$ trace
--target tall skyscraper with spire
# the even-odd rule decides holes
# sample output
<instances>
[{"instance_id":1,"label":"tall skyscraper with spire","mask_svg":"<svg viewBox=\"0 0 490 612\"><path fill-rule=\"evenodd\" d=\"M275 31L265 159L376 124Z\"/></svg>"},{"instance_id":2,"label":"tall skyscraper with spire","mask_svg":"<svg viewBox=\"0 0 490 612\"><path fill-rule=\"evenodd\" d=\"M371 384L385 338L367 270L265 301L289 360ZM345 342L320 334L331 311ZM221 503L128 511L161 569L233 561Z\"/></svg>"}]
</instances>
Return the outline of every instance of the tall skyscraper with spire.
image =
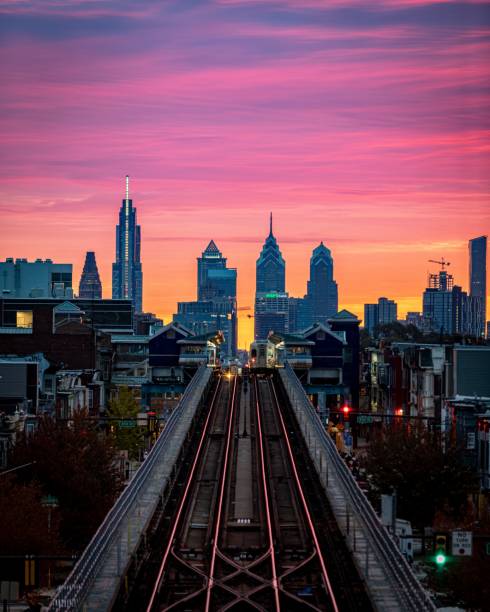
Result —
<instances>
[{"instance_id":1,"label":"tall skyscraper with spire","mask_svg":"<svg viewBox=\"0 0 490 612\"><path fill-rule=\"evenodd\" d=\"M80 280L79 289L79 298L88 299L102 299L102 286L99 275L94 252L87 252L84 266Z\"/></svg>"},{"instance_id":2,"label":"tall skyscraper with spire","mask_svg":"<svg viewBox=\"0 0 490 612\"><path fill-rule=\"evenodd\" d=\"M289 308L288 295L285 291L285 262L283 258L276 239L273 234L273 221L271 212L270 217L270 230L256 264L255 328L255 339L266 339L269 332L283 333L288 330Z\"/></svg>"},{"instance_id":3,"label":"tall skyscraper with spire","mask_svg":"<svg viewBox=\"0 0 490 612\"><path fill-rule=\"evenodd\" d=\"M276 239L273 234L273 222L272 213L270 213L270 229L268 237L266 239L259 257L256 263L256 293L281 292L285 292L285 262L283 258Z\"/></svg>"},{"instance_id":4,"label":"tall skyscraper with spire","mask_svg":"<svg viewBox=\"0 0 490 612\"><path fill-rule=\"evenodd\" d=\"M119 223L116 227L116 259L112 269L112 299L130 299L133 303L135 312L142 312L142 270L140 254L141 246L141 229L137 222L136 211L129 196L129 176L126 176L126 197L123 199L119 214Z\"/></svg>"}]
</instances>

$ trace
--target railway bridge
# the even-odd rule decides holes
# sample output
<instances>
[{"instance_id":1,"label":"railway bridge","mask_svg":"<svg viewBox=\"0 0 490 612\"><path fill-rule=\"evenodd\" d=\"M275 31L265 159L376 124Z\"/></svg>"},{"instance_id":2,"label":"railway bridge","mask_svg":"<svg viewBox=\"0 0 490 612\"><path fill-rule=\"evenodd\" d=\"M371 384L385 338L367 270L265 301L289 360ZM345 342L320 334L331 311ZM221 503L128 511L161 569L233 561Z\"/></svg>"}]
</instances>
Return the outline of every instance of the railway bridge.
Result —
<instances>
[{"instance_id":1,"label":"railway bridge","mask_svg":"<svg viewBox=\"0 0 490 612\"><path fill-rule=\"evenodd\" d=\"M184 611L239 610L322 610L326 611L413 610L435 610L434 606L339 456L291 368L287 367L241 376L226 375L203 367L196 374L146 461L113 507L72 572L51 603L50 610L180 610Z\"/></svg>"}]
</instances>

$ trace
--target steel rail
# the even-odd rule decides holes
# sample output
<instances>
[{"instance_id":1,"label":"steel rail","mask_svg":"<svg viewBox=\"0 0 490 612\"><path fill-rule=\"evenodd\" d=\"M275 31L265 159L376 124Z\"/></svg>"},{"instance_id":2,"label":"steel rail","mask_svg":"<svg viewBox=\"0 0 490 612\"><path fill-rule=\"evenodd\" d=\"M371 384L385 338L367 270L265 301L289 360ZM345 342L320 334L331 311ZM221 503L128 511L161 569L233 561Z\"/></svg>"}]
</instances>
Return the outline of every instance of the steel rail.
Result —
<instances>
[{"instance_id":1,"label":"steel rail","mask_svg":"<svg viewBox=\"0 0 490 612\"><path fill-rule=\"evenodd\" d=\"M257 380L255 376L254 381L255 389L257 428L260 456L260 469L264 493L267 529L269 541L269 552L271 561L272 577L272 584L274 592L274 598L276 610L280 611L281 607L280 602L279 587L273 541L273 535L269 495L267 478L265 470L264 445L262 423Z\"/></svg>"},{"instance_id":2,"label":"steel rail","mask_svg":"<svg viewBox=\"0 0 490 612\"><path fill-rule=\"evenodd\" d=\"M237 376L235 376L233 382L233 388L230 403L230 411L226 439L223 467L221 478L220 491L218 499L218 508L211 554L211 559L208 582L206 590L206 596L205 611L209 612L211 601L211 594L214 584L214 573L217 553L218 551L218 541L221 522L221 518L223 511L223 505L225 494L225 487L226 483L229 458L229 454L234 423L233 424L235 410L237 381Z\"/></svg>"},{"instance_id":3,"label":"steel rail","mask_svg":"<svg viewBox=\"0 0 490 612\"><path fill-rule=\"evenodd\" d=\"M317 535L306 500L300 478L299 477L294 456L289 439L288 433L283 418L274 383L270 378L269 383L272 391L284 438L288 452L289 458L297 488L302 504L303 509L306 517L308 527L310 531L321 567L323 579L328 593L330 597L334 612L339 612L339 610L329 577L324 558L321 549Z\"/></svg>"},{"instance_id":4,"label":"steel rail","mask_svg":"<svg viewBox=\"0 0 490 612\"><path fill-rule=\"evenodd\" d=\"M201 452L208 433L208 429L215 404L216 399L221 386L222 378L220 377L211 401L211 405L207 415L194 459L189 473L187 477L186 485L183 493L181 499L173 525L171 532L168 538L167 544L147 607L147 612L151 612L155 603L161 584L162 577L164 573L168 558L172 549L175 536L183 515L183 509L187 501L189 492L192 484L197 465L201 456Z\"/></svg>"},{"instance_id":5,"label":"steel rail","mask_svg":"<svg viewBox=\"0 0 490 612\"><path fill-rule=\"evenodd\" d=\"M48 610L62 612L76 610L80 608L90 586L98 571L106 553L116 534L122 522L131 509L140 491L150 475L155 464L170 438L187 402L203 379L204 375L208 371L206 365L201 365L185 390L177 406L169 417L165 428L158 438L146 459L140 467L129 484L123 491L99 527L64 583L59 587L55 596L49 606Z\"/></svg>"},{"instance_id":6,"label":"steel rail","mask_svg":"<svg viewBox=\"0 0 490 612\"><path fill-rule=\"evenodd\" d=\"M387 570L387 575L396 590L403 599L405 609L417 612L424 610L435 611L436 607L414 574L412 569L390 535L380 521L378 516L360 488L346 464L340 457L333 441L327 433L319 417L306 394L304 389L290 365L287 361L282 371L288 382L295 388L302 406L301 412L305 415L317 434L320 443L330 461L330 466L334 468L346 496L349 500L352 508L356 513L359 523L365 525L365 532L373 552L377 552L377 558ZM293 404L293 410L297 411Z\"/></svg>"}]
</instances>

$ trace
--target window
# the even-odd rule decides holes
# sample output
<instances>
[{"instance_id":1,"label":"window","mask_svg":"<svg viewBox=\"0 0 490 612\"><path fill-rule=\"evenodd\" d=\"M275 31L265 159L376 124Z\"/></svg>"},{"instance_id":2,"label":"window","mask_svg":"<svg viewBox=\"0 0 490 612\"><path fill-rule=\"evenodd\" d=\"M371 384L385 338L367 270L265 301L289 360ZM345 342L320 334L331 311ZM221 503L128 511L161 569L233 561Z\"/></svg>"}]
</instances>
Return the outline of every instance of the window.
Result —
<instances>
[{"instance_id":1,"label":"window","mask_svg":"<svg viewBox=\"0 0 490 612\"><path fill-rule=\"evenodd\" d=\"M21 328L28 328L32 329L33 319L33 315L32 311L16 311L16 327Z\"/></svg>"}]
</instances>

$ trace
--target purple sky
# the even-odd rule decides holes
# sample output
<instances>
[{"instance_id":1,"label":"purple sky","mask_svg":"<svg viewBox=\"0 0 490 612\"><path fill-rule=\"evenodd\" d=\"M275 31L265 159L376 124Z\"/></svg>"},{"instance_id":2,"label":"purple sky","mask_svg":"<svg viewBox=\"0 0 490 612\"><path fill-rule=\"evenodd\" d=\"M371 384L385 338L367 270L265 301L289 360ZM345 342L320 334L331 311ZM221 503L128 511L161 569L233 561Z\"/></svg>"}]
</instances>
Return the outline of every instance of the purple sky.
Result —
<instances>
[{"instance_id":1,"label":"purple sky","mask_svg":"<svg viewBox=\"0 0 490 612\"><path fill-rule=\"evenodd\" d=\"M296 296L304 293L310 252L322 239L333 251L341 305L362 314L362 303L384 295L399 300L401 311L419 309L430 258L448 257L457 283L467 286L467 239L489 232L489 169L490 9L488 3L458 2L314 0L112 1L0 0L1 257L46 257L74 263L77 280L86 250L95 250L106 296L110 296L110 266L114 258L114 230L127 172L143 232L144 307L169 319L178 299L193 299L195 292L195 259L212 237L239 272L240 305L252 305L255 261L267 231L268 211L274 210L276 235L287 261L287 289ZM242 319L241 344L250 339L250 321Z\"/></svg>"}]
</instances>

